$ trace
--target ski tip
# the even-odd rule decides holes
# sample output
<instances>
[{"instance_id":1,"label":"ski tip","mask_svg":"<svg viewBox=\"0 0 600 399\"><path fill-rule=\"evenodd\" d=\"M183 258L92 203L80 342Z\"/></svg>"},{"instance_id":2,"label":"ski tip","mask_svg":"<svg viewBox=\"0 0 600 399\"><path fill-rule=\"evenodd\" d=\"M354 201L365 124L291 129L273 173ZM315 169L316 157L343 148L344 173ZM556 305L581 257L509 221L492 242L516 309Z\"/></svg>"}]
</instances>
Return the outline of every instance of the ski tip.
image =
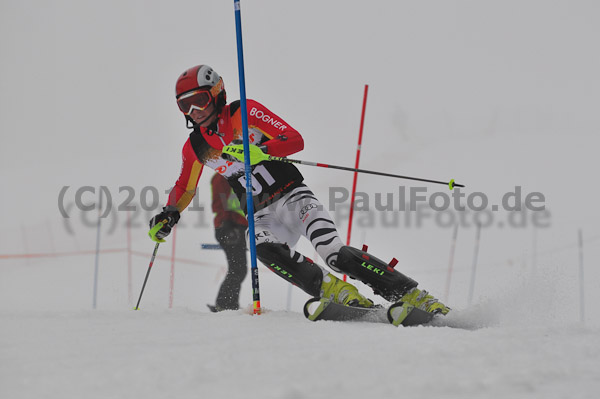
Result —
<instances>
[{"instance_id":1,"label":"ski tip","mask_svg":"<svg viewBox=\"0 0 600 399\"><path fill-rule=\"evenodd\" d=\"M215 305L207 304L206 305L208 308L212 313L216 313L219 312L219 311Z\"/></svg>"},{"instance_id":2,"label":"ski tip","mask_svg":"<svg viewBox=\"0 0 600 399\"><path fill-rule=\"evenodd\" d=\"M392 325L397 326L401 325L402 323L412 311L414 308L414 306L400 302L399 302L389 307L387 314L388 320Z\"/></svg>"},{"instance_id":3,"label":"ski tip","mask_svg":"<svg viewBox=\"0 0 600 399\"><path fill-rule=\"evenodd\" d=\"M321 298L310 298L305 304L303 309L305 317L309 320L316 321L326 305L325 304L326 301Z\"/></svg>"}]
</instances>

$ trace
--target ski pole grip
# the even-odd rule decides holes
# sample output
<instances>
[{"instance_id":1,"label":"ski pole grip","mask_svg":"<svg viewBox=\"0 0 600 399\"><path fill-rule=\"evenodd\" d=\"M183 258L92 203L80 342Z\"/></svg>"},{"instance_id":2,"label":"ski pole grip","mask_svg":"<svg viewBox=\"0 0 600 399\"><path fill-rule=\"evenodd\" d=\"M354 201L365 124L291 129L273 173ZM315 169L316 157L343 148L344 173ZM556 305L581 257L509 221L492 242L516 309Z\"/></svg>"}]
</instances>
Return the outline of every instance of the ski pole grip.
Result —
<instances>
[{"instance_id":1,"label":"ski pole grip","mask_svg":"<svg viewBox=\"0 0 600 399\"><path fill-rule=\"evenodd\" d=\"M168 221L167 219L164 220L158 223L150 230L148 234L151 239L155 242L159 243L166 242L164 241L166 240L157 238L156 235L159 230L161 230Z\"/></svg>"}]
</instances>

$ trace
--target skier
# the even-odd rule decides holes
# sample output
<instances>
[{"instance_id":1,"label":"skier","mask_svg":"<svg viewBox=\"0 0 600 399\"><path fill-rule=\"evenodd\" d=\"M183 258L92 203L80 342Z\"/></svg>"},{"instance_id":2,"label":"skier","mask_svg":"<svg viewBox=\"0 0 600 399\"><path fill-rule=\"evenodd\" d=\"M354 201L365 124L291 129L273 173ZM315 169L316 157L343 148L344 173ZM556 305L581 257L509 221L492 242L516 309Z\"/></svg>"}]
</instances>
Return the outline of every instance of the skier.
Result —
<instances>
[{"instance_id":1,"label":"skier","mask_svg":"<svg viewBox=\"0 0 600 399\"><path fill-rule=\"evenodd\" d=\"M228 271L218 291L215 305L208 305L210 310L214 312L225 310L239 310L239 297L241 285L247 273L247 265L245 232L248 225L245 215L240 206L239 201L226 180L216 172L211 180L212 196L212 209L215 215L214 220L215 236L225 253L228 265Z\"/></svg>"},{"instance_id":2,"label":"skier","mask_svg":"<svg viewBox=\"0 0 600 399\"><path fill-rule=\"evenodd\" d=\"M373 302L360 294L355 286L338 278L322 267L293 249L301 236L307 237L328 267L337 272L343 273L370 286L374 292L391 302L402 301L428 312L446 314L450 309L423 290L417 289L417 282L394 269L395 264L388 264L364 251L343 244L333 222L323 206L303 181L303 176L293 164L275 161L259 162L251 157L256 247L257 258L278 275L314 297L326 297L339 304L372 308ZM163 221L165 225L155 233L155 240L166 237L194 196L197 183L204 166L208 166L227 179L245 211L245 164L227 154L227 150L239 145L242 135L241 109L239 100L227 104L223 79L208 65L199 65L188 69L180 75L176 83L176 98L179 108L186 118L186 126L193 129L183 147L183 163L180 175L162 212L150 220L150 228ZM302 136L284 120L258 102L247 99L247 118L250 144L273 156L284 157L301 151L304 145Z\"/></svg>"}]
</instances>

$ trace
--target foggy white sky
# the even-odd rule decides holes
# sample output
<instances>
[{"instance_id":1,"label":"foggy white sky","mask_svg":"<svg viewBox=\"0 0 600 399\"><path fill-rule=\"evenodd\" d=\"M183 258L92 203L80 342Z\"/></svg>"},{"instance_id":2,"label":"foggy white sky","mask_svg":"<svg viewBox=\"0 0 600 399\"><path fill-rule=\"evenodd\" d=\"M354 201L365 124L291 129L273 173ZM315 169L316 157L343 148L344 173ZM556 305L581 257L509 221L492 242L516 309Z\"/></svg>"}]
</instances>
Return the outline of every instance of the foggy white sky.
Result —
<instances>
[{"instance_id":1,"label":"foggy white sky","mask_svg":"<svg viewBox=\"0 0 600 399\"><path fill-rule=\"evenodd\" d=\"M373 169L389 168L389 172L443 179L455 178L480 191L499 193L522 183L532 191L543 190L559 212L557 219L589 223L597 198L595 145L600 144L600 99L599 4L594 1L376 1L372 2L244 0L242 6L248 97L259 100L304 134L307 149L296 157L342 165L353 165L364 83L370 85L361 167ZM0 3L0 43L1 47L0 106L2 209L10 209L4 224L17 225L57 215L56 199L61 186L129 185L167 187L173 183L180 169L180 149L188 134L174 100L174 84L178 75L193 64L208 63L224 77L229 99L239 99L233 1L23 1L9 0ZM302 169L311 184L320 190L351 176L323 174L320 170ZM359 180L364 190L385 190L386 180Z\"/></svg>"}]
</instances>

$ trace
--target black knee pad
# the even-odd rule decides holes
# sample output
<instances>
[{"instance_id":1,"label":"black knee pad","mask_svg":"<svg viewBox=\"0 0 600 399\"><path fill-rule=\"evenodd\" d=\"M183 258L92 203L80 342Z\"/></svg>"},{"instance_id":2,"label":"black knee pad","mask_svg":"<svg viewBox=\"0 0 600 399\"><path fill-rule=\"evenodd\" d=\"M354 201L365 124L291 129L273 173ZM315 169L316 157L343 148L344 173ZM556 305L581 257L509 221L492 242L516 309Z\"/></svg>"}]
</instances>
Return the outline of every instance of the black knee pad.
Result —
<instances>
[{"instance_id":1,"label":"black knee pad","mask_svg":"<svg viewBox=\"0 0 600 399\"><path fill-rule=\"evenodd\" d=\"M410 278L395 270L388 264L364 251L348 246L344 246L340 250L335 267L352 278L359 280L371 287L375 294L379 295L391 302L397 301L407 292L419 284Z\"/></svg>"},{"instance_id":2,"label":"black knee pad","mask_svg":"<svg viewBox=\"0 0 600 399\"><path fill-rule=\"evenodd\" d=\"M311 261L293 250L292 252L287 245L279 243L262 243L256 246L257 258L270 269L287 281L297 286L310 295L316 297L320 296L320 291L323 278L323 273L321 269Z\"/></svg>"}]
</instances>

